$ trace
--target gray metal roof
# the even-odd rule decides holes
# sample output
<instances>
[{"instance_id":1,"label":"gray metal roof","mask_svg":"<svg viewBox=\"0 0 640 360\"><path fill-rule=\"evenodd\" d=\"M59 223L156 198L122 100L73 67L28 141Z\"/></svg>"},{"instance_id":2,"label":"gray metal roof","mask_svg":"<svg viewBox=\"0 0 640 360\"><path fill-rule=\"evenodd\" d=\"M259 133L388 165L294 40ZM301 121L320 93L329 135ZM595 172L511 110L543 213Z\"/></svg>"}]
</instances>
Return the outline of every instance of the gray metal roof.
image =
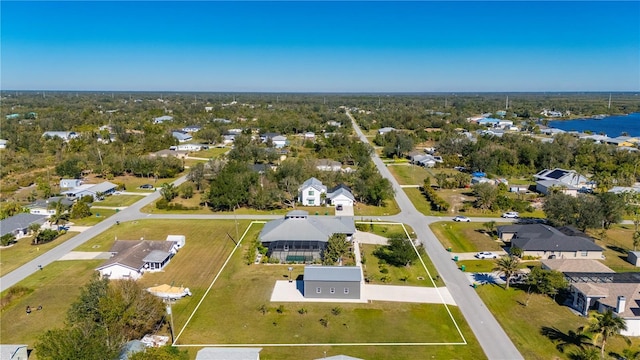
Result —
<instances>
[{"instance_id":1,"label":"gray metal roof","mask_svg":"<svg viewBox=\"0 0 640 360\"><path fill-rule=\"evenodd\" d=\"M314 265L304 267L304 274L303 279L306 281L329 281L360 282L362 273L360 267L354 266L312 266Z\"/></svg>"},{"instance_id":2,"label":"gray metal roof","mask_svg":"<svg viewBox=\"0 0 640 360\"><path fill-rule=\"evenodd\" d=\"M286 241L316 241L327 242L330 236L337 233L348 234L355 234L355 226L352 217L320 216L309 216L297 218L291 218L292 211L285 218L270 221L266 223L261 232L259 237L261 242ZM299 215L307 215L302 213Z\"/></svg>"},{"instance_id":3,"label":"gray metal roof","mask_svg":"<svg viewBox=\"0 0 640 360\"><path fill-rule=\"evenodd\" d=\"M14 231L28 228L30 224L35 223L43 224L46 220L46 215L41 215L26 213L20 213L13 216L0 220L0 236L3 236Z\"/></svg>"},{"instance_id":4,"label":"gray metal roof","mask_svg":"<svg viewBox=\"0 0 640 360\"><path fill-rule=\"evenodd\" d=\"M302 190L309 187L312 187L317 190L322 192L326 192L327 188L325 185L323 185L321 181L314 177L312 177L304 182L299 188L299 190Z\"/></svg>"},{"instance_id":5,"label":"gray metal roof","mask_svg":"<svg viewBox=\"0 0 640 360\"><path fill-rule=\"evenodd\" d=\"M151 262L161 262L165 260L169 257L170 253L166 251L156 250L152 250L142 261L146 263Z\"/></svg>"},{"instance_id":6,"label":"gray metal roof","mask_svg":"<svg viewBox=\"0 0 640 360\"><path fill-rule=\"evenodd\" d=\"M29 346L22 344L0 344L0 360L6 360L4 359L10 360L14 359L14 356L19 349L23 348L27 348Z\"/></svg>"},{"instance_id":7,"label":"gray metal roof","mask_svg":"<svg viewBox=\"0 0 640 360\"><path fill-rule=\"evenodd\" d=\"M199 350L196 356L196 360L259 360L259 354L262 348L225 348L209 347L207 348L203 348Z\"/></svg>"},{"instance_id":8,"label":"gray metal roof","mask_svg":"<svg viewBox=\"0 0 640 360\"><path fill-rule=\"evenodd\" d=\"M103 193L111 190L117 188L117 185L107 181L106 181L99 184L93 186L86 190L96 193L101 192Z\"/></svg>"},{"instance_id":9,"label":"gray metal roof","mask_svg":"<svg viewBox=\"0 0 640 360\"><path fill-rule=\"evenodd\" d=\"M327 196L328 199L333 199L338 196L341 195L343 195L350 199L350 200L355 201L355 198L353 194L349 191L343 188L340 188L335 191L331 193L328 193Z\"/></svg>"}]
</instances>

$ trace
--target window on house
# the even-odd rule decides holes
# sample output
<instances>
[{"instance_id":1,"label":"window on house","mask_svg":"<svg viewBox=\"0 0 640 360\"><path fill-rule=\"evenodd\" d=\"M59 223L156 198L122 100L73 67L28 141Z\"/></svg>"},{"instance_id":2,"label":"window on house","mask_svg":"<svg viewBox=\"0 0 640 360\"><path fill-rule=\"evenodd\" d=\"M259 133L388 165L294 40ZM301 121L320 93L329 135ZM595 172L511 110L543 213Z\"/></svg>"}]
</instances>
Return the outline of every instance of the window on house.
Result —
<instances>
[{"instance_id":1,"label":"window on house","mask_svg":"<svg viewBox=\"0 0 640 360\"><path fill-rule=\"evenodd\" d=\"M313 190L309 190L308 193L309 196L313 196L314 195L314 191Z\"/></svg>"},{"instance_id":2,"label":"window on house","mask_svg":"<svg viewBox=\"0 0 640 360\"><path fill-rule=\"evenodd\" d=\"M313 199L308 199L308 204L310 205L314 205L315 200Z\"/></svg>"},{"instance_id":3,"label":"window on house","mask_svg":"<svg viewBox=\"0 0 640 360\"><path fill-rule=\"evenodd\" d=\"M330 292L331 294L335 294L335 288L331 287L333 288L330 288Z\"/></svg>"},{"instance_id":4,"label":"window on house","mask_svg":"<svg viewBox=\"0 0 640 360\"><path fill-rule=\"evenodd\" d=\"M349 294L349 288L344 288L344 294Z\"/></svg>"},{"instance_id":5,"label":"window on house","mask_svg":"<svg viewBox=\"0 0 640 360\"><path fill-rule=\"evenodd\" d=\"M321 292L321 288L319 287L316 288L316 293L320 294Z\"/></svg>"},{"instance_id":6,"label":"window on house","mask_svg":"<svg viewBox=\"0 0 640 360\"><path fill-rule=\"evenodd\" d=\"M585 257L588 256L588 251L581 251L581 256Z\"/></svg>"}]
</instances>

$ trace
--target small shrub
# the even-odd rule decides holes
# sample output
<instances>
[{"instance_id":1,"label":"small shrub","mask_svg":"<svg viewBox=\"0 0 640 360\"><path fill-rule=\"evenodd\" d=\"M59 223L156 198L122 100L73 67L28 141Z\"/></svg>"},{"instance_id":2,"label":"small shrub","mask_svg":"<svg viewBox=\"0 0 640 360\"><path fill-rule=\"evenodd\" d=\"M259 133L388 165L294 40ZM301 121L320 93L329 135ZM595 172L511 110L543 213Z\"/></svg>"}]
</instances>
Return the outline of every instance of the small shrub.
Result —
<instances>
[{"instance_id":1,"label":"small shrub","mask_svg":"<svg viewBox=\"0 0 640 360\"><path fill-rule=\"evenodd\" d=\"M341 314L342 310L340 307L335 307L331 309L331 313L335 316L337 316Z\"/></svg>"},{"instance_id":2,"label":"small shrub","mask_svg":"<svg viewBox=\"0 0 640 360\"><path fill-rule=\"evenodd\" d=\"M326 328L329 326L329 321L326 316L322 318L319 321L322 326Z\"/></svg>"},{"instance_id":3,"label":"small shrub","mask_svg":"<svg viewBox=\"0 0 640 360\"><path fill-rule=\"evenodd\" d=\"M258 309L259 313L260 312L264 315L266 315L267 314L269 310L267 306L264 304L262 304Z\"/></svg>"},{"instance_id":4,"label":"small shrub","mask_svg":"<svg viewBox=\"0 0 640 360\"><path fill-rule=\"evenodd\" d=\"M297 312L302 315L306 314L308 312L306 308L303 307L299 309L298 310Z\"/></svg>"},{"instance_id":5,"label":"small shrub","mask_svg":"<svg viewBox=\"0 0 640 360\"><path fill-rule=\"evenodd\" d=\"M0 299L0 310L3 309L12 303L12 301L16 300L34 291L28 287L20 286L12 286L14 287L9 288L5 295Z\"/></svg>"},{"instance_id":6,"label":"small shrub","mask_svg":"<svg viewBox=\"0 0 640 360\"><path fill-rule=\"evenodd\" d=\"M285 309L285 308L283 305L279 305L276 310L276 312L280 314L284 313Z\"/></svg>"},{"instance_id":7,"label":"small shrub","mask_svg":"<svg viewBox=\"0 0 640 360\"><path fill-rule=\"evenodd\" d=\"M385 274L387 274L389 272L388 268L384 267L381 267L380 269L380 273Z\"/></svg>"}]
</instances>

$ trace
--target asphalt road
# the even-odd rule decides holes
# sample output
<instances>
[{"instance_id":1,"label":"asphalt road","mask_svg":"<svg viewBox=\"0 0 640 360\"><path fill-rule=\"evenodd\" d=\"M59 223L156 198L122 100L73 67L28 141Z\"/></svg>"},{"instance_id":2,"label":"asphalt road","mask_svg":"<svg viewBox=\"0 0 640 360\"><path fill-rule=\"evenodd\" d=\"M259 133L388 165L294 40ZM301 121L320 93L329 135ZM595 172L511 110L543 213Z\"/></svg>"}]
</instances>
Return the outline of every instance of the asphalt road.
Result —
<instances>
[{"instance_id":1,"label":"asphalt road","mask_svg":"<svg viewBox=\"0 0 640 360\"><path fill-rule=\"evenodd\" d=\"M406 223L412 227L428 253L440 276L445 282L449 291L458 305L488 358L514 360L523 358L501 327L470 285L465 276L451 259L451 254L444 249L428 226L431 222L452 220L447 217L427 217L417 211L398 183L378 156L374 154L373 160L382 175L390 180L393 185L396 200L401 210L401 214L392 216L368 217L361 217L361 220L376 219ZM281 218L281 215L270 215L258 216L254 215L156 214L141 213L140 209L161 197L157 191L130 206L36 258L6 275L0 278L0 293L37 271L39 265L44 267L68 253L78 246L108 229L119 221L123 222L144 219L247 219L251 220L262 219L266 220ZM347 114L353 122L354 128L361 140L368 143L368 141L349 113ZM471 218L475 222L483 222L497 220L494 218ZM177 186L186 181L186 175L173 182Z\"/></svg>"},{"instance_id":2,"label":"asphalt road","mask_svg":"<svg viewBox=\"0 0 640 360\"><path fill-rule=\"evenodd\" d=\"M390 180L395 191L395 199L401 210L401 214L391 217L409 225L413 228L437 270L461 311L484 351L486 356L490 359L497 359L514 360L523 358L515 346L472 287L464 274L451 259L451 254L445 250L428 226L429 222L438 219L433 217L428 218L417 211L398 183L381 160L378 155L374 153L373 160L382 176ZM368 143L368 139L364 135L349 112L347 112L355 130L362 141Z\"/></svg>"}]
</instances>

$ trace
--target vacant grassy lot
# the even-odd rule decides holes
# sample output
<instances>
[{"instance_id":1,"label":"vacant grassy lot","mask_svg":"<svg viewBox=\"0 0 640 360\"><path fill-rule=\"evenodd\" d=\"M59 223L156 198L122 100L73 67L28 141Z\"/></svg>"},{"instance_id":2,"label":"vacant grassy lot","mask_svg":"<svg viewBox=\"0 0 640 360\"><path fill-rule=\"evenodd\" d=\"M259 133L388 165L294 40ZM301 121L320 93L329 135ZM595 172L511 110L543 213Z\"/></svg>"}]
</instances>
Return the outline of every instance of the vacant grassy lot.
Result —
<instances>
[{"instance_id":1,"label":"vacant grassy lot","mask_svg":"<svg viewBox=\"0 0 640 360\"><path fill-rule=\"evenodd\" d=\"M49 329L62 327L66 316L66 312L71 303L76 300L80 292L80 288L89 280L94 268L104 260L92 260L90 261L57 261L45 267L22 281L18 285L29 288L31 292L15 300L2 310L2 316L0 316L0 337L3 343L26 344L32 347L40 334ZM27 305L34 309L29 316L25 311ZM40 311L34 310L40 305L44 308ZM5 290L2 296L7 295Z\"/></svg>"},{"instance_id":2,"label":"vacant grassy lot","mask_svg":"<svg viewBox=\"0 0 640 360\"><path fill-rule=\"evenodd\" d=\"M363 268L365 277L372 284L404 285L411 286L420 286L433 287L432 280L424 269L421 262L418 260L408 267L397 267L386 264L380 264L379 260L373 253L378 246L370 244L360 244L361 253L365 262ZM437 272L429 260L427 255L423 253L421 256L433 278L437 286L444 286L443 282L436 276Z\"/></svg>"},{"instance_id":3,"label":"vacant grassy lot","mask_svg":"<svg viewBox=\"0 0 640 360\"><path fill-rule=\"evenodd\" d=\"M452 252L471 252L501 250L503 242L498 240L494 240L485 233L482 224L478 223L435 222L429 226L445 248L452 248ZM502 225L497 223L497 226Z\"/></svg>"},{"instance_id":4,"label":"vacant grassy lot","mask_svg":"<svg viewBox=\"0 0 640 360\"><path fill-rule=\"evenodd\" d=\"M356 203L354 207L354 216L383 216L399 214L400 210L395 200L396 199L390 199L386 200L384 206L376 206L368 205L360 203Z\"/></svg>"},{"instance_id":5,"label":"vacant grassy lot","mask_svg":"<svg viewBox=\"0 0 640 360\"><path fill-rule=\"evenodd\" d=\"M51 242L39 245L31 245L32 237L23 238L13 245L9 247L0 248L0 276L3 276L30 261L54 247L55 247L78 234L77 232L67 232Z\"/></svg>"},{"instance_id":6,"label":"vacant grassy lot","mask_svg":"<svg viewBox=\"0 0 640 360\"><path fill-rule=\"evenodd\" d=\"M236 253L179 339L178 344L240 343L251 344L284 344L378 342L461 342L460 338L443 305L415 304L380 302L365 304L303 303L269 303L270 297L275 280L283 280L288 273L286 265L244 265L240 251ZM332 354L342 353L374 359L404 358L411 359L423 359L426 353L442 358L467 358L474 354L483 354L466 325L461 324L462 331L469 344L457 346L404 347L390 346L363 347L313 348L321 356L324 350ZM266 354L275 359L300 358L300 348L293 352L291 348L267 348ZM294 277L302 274L303 266L295 265ZM451 307L457 321L462 320L458 310ZM326 327L322 323L321 318L326 320ZM260 311L263 304L266 311Z\"/></svg>"},{"instance_id":7,"label":"vacant grassy lot","mask_svg":"<svg viewBox=\"0 0 640 360\"><path fill-rule=\"evenodd\" d=\"M424 180L427 176L433 177L431 170L420 166L412 165L407 163L407 165L403 165L387 166L388 169L396 179L400 185L418 185L423 186Z\"/></svg>"},{"instance_id":8,"label":"vacant grassy lot","mask_svg":"<svg viewBox=\"0 0 640 360\"><path fill-rule=\"evenodd\" d=\"M117 210L111 209L91 209L92 215L88 217L80 219L70 219L69 222L79 226L90 226L94 225L115 214Z\"/></svg>"},{"instance_id":9,"label":"vacant grassy lot","mask_svg":"<svg viewBox=\"0 0 640 360\"><path fill-rule=\"evenodd\" d=\"M494 259L485 259L483 260L468 260L458 261L457 264L459 268L463 265L466 267L465 272L493 272L495 267L496 267ZM524 269L530 266L534 266L539 265L539 261L528 261L524 262L521 262L519 268Z\"/></svg>"},{"instance_id":10,"label":"vacant grassy lot","mask_svg":"<svg viewBox=\"0 0 640 360\"><path fill-rule=\"evenodd\" d=\"M541 360L556 359L569 359L569 353L576 348L570 346L562 353L556 349L555 344L541 333L543 327L555 328L563 334L574 331L587 323L587 319L573 314L567 307L559 305L549 297L535 294L531 296L527 306L527 295L526 291L513 288L506 290L501 286L491 285L484 285L477 288L479 295L510 337L525 359ZM607 352L613 351L620 354L627 345L620 339L615 338L608 341L606 348ZM640 345L640 339L635 337L633 345L637 349Z\"/></svg>"},{"instance_id":11,"label":"vacant grassy lot","mask_svg":"<svg viewBox=\"0 0 640 360\"><path fill-rule=\"evenodd\" d=\"M586 232L596 240L596 244L602 247L604 250L605 259L603 263L615 271L620 272L640 271L640 267L635 266L626 261L629 251L633 251L633 239L634 225L630 224L623 225L614 225L603 234L601 230L591 230Z\"/></svg>"},{"instance_id":12,"label":"vacant grassy lot","mask_svg":"<svg viewBox=\"0 0 640 360\"><path fill-rule=\"evenodd\" d=\"M97 206L118 207L129 206L140 200L144 198L144 196L138 195L130 195L121 194L117 195L113 195L105 197L105 199L101 201L97 201L92 204L93 206Z\"/></svg>"},{"instance_id":13,"label":"vacant grassy lot","mask_svg":"<svg viewBox=\"0 0 640 360\"><path fill-rule=\"evenodd\" d=\"M442 212L432 211L431 208L431 202L428 201L420 188L403 188L403 190L406 194L416 209L421 213L428 216L438 215L448 215Z\"/></svg>"},{"instance_id":14,"label":"vacant grassy lot","mask_svg":"<svg viewBox=\"0 0 640 360\"><path fill-rule=\"evenodd\" d=\"M202 150L198 152L193 152L189 154L191 156L201 158L215 158L219 157L229 151L230 151L230 148L224 148L210 147L210 148L206 150Z\"/></svg>"}]
</instances>

